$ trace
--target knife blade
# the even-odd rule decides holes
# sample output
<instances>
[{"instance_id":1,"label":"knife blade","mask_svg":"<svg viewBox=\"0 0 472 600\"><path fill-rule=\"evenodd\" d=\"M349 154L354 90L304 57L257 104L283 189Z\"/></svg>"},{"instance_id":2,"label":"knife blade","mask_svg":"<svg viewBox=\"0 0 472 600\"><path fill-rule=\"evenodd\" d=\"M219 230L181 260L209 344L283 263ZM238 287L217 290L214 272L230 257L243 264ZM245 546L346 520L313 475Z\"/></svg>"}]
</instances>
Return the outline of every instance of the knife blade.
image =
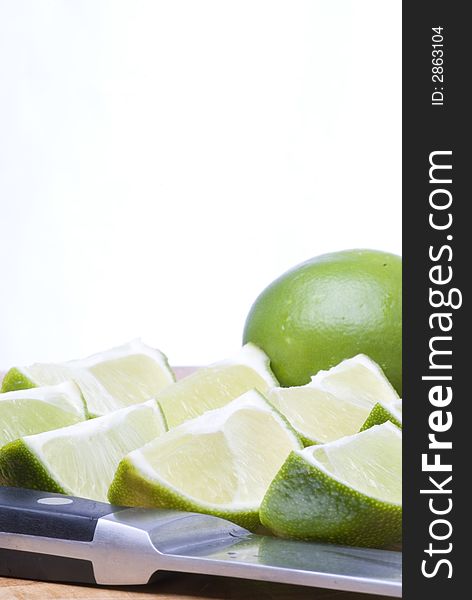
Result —
<instances>
[{"instance_id":1,"label":"knife blade","mask_svg":"<svg viewBox=\"0 0 472 600\"><path fill-rule=\"evenodd\" d=\"M252 533L226 520L208 515L161 509L127 508L60 494L0 486L0 576L101 585L136 585L150 583L162 572L196 573L267 581L399 597L402 591L402 559L401 552L287 540Z\"/></svg>"}]
</instances>

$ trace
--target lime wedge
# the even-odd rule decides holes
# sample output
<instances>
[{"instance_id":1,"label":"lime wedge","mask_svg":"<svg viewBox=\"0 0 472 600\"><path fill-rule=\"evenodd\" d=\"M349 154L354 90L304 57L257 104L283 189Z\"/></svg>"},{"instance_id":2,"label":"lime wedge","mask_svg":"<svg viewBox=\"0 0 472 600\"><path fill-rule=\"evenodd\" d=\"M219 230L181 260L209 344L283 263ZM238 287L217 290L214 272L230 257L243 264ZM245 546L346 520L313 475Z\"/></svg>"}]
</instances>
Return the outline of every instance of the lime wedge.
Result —
<instances>
[{"instance_id":1,"label":"lime wedge","mask_svg":"<svg viewBox=\"0 0 472 600\"><path fill-rule=\"evenodd\" d=\"M387 422L354 435L345 437L324 445L316 445L292 453L273 480L263 500L260 513L262 524L278 535L352 545L381 547L401 540L402 500L401 431L391 423Z\"/></svg>"},{"instance_id":2,"label":"lime wedge","mask_svg":"<svg viewBox=\"0 0 472 600\"><path fill-rule=\"evenodd\" d=\"M289 421L306 445L330 442L345 436L357 433L366 420L376 401L382 400L385 405L398 400L398 395L385 377L379 366L365 355L358 355L353 358L346 360L329 370L320 372L305 386L286 388L271 388L266 397Z\"/></svg>"},{"instance_id":3,"label":"lime wedge","mask_svg":"<svg viewBox=\"0 0 472 600\"><path fill-rule=\"evenodd\" d=\"M326 371L319 371L312 379L310 384L339 398L367 408L370 410L376 402L382 401L386 404L398 400L399 396L384 374L380 366L364 354L359 354L351 358L343 361L334 367Z\"/></svg>"},{"instance_id":4,"label":"lime wedge","mask_svg":"<svg viewBox=\"0 0 472 600\"><path fill-rule=\"evenodd\" d=\"M70 425L87 419L85 404L79 389L72 381L53 386L47 386L26 390L22 390L4 393L0 393L0 447L22 436L34 434Z\"/></svg>"},{"instance_id":5,"label":"lime wedge","mask_svg":"<svg viewBox=\"0 0 472 600\"><path fill-rule=\"evenodd\" d=\"M360 430L363 431L375 425L379 425L387 421L390 421L401 429L402 427L402 400L400 399L396 401L386 404L379 402L375 404Z\"/></svg>"},{"instance_id":6,"label":"lime wedge","mask_svg":"<svg viewBox=\"0 0 472 600\"><path fill-rule=\"evenodd\" d=\"M310 445L329 442L357 432L365 421L369 413L369 408L346 401L309 384L304 386L289 388L275 388L269 391L267 395L268 400L285 416L302 439L305 445Z\"/></svg>"},{"instance_id":7,"label":"lime wedge","mask_svg":"<svg viewBox=\"0 0 472 600\"><path fill-rule=\"evenodd\" d=\"M144 403L127 407L104 416L59 429L24 437L10 443L0 449L0 484L37 489L74 495L101 501L106 501L108 489L120 460L129 452L147 443L163 433L167 429L159 406L153 399Z\"/></svg>"},{"instance_id":8,"label":"lime wedge","mask_svg":"<svg viewBox=\"0 0 472 600\"><path fill-rule=\"evenodd\" d=\"M142 448L130 453L120 464L110 489L108 499L113 503L136 506L173 508L206 513L229 519L246 527L253 528L258 524L258 508L271 480L292 450L302 448L297 436L282 416L256 390L250 390L221 409L211 411L172 430Z\"/></svg>"},{"instance_id":9,"label":"lime wedge","mask_svg":"<svg viewBox=\"0 0 472 600\"><path fill-rule=\"evenodd\" d=\"M162 406L169 428L173 428L188 420L199 416L207 411L219 408L251 389L255 389L264 394L273 386L278 384L270 369L270 363L267 355L253 344L247 344L232 358L201 369L162 391L156 398Z\"/></svg>"},{"instance_id":10,"label":"lime wedge","mask_svg":"<svg viewBox=\"0 0 472 600\"><path fill-rule=\"evenodd\" d=\"M82 360L75 360L60 364L37 363L27 367L15 367L6 374L2 386L2 391L7 391L45 385L53 385L68 380L74 380L80 388L86 402L88 410L92 416L100 416L132 404L141 403L153 397L164 388L175 381L174 375L168 364L165 356L159 351L148 347L139 340L134 340L130 343L91 356Z\"/></svg>"}]
</instances>

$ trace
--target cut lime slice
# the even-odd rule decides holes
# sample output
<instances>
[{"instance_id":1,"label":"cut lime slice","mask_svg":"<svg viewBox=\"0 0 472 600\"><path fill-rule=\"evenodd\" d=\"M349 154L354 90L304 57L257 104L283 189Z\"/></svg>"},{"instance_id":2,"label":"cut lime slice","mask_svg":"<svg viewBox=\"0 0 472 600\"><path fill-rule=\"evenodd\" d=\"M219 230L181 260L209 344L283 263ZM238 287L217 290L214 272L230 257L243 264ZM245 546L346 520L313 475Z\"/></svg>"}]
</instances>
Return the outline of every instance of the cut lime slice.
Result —
<instances>
[{"instance_id":1,"label":"cut lime slice","mask_svg":"<svg viewBox=\"0 0 472 600\"><path fill-rule=\"evenodd\" d=\"M267 396L270 402L285 416L307 445L329 442L358 432L366 420L376 401L382 400L386 404L397 400L398 396L376 363L364 355L357 355L356 357L346 360L329 370L318 373L308 385L289 388L274 388L269 391Z\"/></svg>"},{"instance_id":2,"label":"cut lime slice","mask_svg":"<svg viewBox=\"0 0 472 600\"><path fill-rule=\"evenodd\" d=\"M74 380L81 389L90 414L96 416L103 415L126 406L142 402L154 397L163 389L175 381L174 375L168 364L165 356L159 351L148 347L139 340L135 340L127 344L91 356L82 360L75 360L60 364L37 363L27 367L18 367L11 369L5 376L1 391L7 391L45 385L52 385L68 380Z\"/></svg>"},{"instance_id":3,"label":"cut lime slice","mask_svg":"<svg viewBox=\"0 0 472 600\"><path fill-rule=\"evenodd\" d=\"M316 445L291 454L270 485L261 506L261 522L273 532L279 535L303 539L312 539L349 545L370 546L383 546L399 541L401 537L402 502L401 431L391 423L387 422L354 435L345 437L324 445Z\"/></svg>"},{"instance_id":4,"label":"cut lime slice","mask_svg":"<svg viewBox=\"0 0 472 600\"><path fill-rule=\"evenodd\" d=\"M396 401L386 404L379 402L375 404L360 430L363 431L375 425L379 425L387 421L390 421L401 429L402 427L402 400L400 399Z\"/></svg>"},{"instance_id":5,"label":"cut lime slice","mask_svg":"<svg viewBox=\"0 0 472 600\"><path fill-rule=\"evenodd\" d=\"M59 429L21 438L6 445L0 451L0 484L37 489L68 494L106 502L108 489L120 460L129 452L147 443L163 433L166 429L161 409L153 399L144 403L131 406L101 417Z\"/></svg>"},{"instance_id":6,"label":"cut lime slice","mask_svg":"<svg viewBox=\"0 0 472 600\"><path fill-rule=\"evenodd\" d=\"M380 366L364 354L359 354L350 359L345 360L327 371L319 371L312 379L310 385L327 392L341 399L366 408L370 411L374 404L381 401L386 404L398 400L399 396L384 374Z\"/></svg>"},{"instance_id":7,"label":"cut lime slice","mask_svg":"<svg viewBox=\"0 0 472 600\"><path fill-rule=\"evenodd\" d=\"M357 432L369 413L369 409L363 406L346 401L309 384L305 386L289 388L275 388L269 391L267 397L270 402L285 416L302 439L305 445L310 445L329 442Z\"/></svg>"},{"instance_id":8,"label":"cut lime slice","mask_svg":"<svg viewBox=\"0 0 472 600\"><path fill-rule=\"evenodd\" d=\"M206 513L226 518L251 528L258 524L258 511L260 503L271 480L292 450L302 448L298 437L282 416L256 390L251 390L222 408L209 412L174 429L142 448L131 453L120 463L108 496L112 503L136 506L174 508Z\"/></svg>"},{"instance_id":9,"label":"cut lime slice","mask_svg":"<svg viewBox=\"0 0 472 600\"><path fill-rule=\"evenodd\" d=\"M22 390L4 393L0 393L0 447L25 435L30 435L70 425L87 419L85 404L79 389L72 381L53 386L47 386L26 390Z\"/></svg>"},{"instance_id":10,"label":"cut lime slice","mask_svg":"<svg viewBox=\"0 0 472 600\"><path fill-rule=\"evenodd\" d=\"M255 389L264 394L273 386L278 384L270 369L268 356L253 344L246 344L235 357L201 369L179 381L166 389L156 396L163 409L169 428L173 428L188 420L199 416L207 411L219 408L251 389Z\"/></svg>"}]
</instances>

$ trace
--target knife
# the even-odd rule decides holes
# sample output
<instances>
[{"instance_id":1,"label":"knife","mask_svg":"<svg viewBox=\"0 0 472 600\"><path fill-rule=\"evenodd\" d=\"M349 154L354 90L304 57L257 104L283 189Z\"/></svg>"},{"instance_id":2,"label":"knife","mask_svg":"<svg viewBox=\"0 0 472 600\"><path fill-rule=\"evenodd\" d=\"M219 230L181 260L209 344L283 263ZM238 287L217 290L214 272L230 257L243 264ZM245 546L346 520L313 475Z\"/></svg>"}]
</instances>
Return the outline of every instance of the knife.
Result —
<instances>
[{"instance_id":1,"label":"knife","mask_svg":"<svg viewBox=\"0 0 472 600\"><path fill-rule=\"evenodd\" d=\"M196 573L241 578L400 597L402 590L401 552L295 541L254 534L226 520L209 515L160 509L128 508L60 494L0 486L0 576L63 582L110 585L146 584L155 580L159 573L168 572Z\"/></svg>"}]
</instances>

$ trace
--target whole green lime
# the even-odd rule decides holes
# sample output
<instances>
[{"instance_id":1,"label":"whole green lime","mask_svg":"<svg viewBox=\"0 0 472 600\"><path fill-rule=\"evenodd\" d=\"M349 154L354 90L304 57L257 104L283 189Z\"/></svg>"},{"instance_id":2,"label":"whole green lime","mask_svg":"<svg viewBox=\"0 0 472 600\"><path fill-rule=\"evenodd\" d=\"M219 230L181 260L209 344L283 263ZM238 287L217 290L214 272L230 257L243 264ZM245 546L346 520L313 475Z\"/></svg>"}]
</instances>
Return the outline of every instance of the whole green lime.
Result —
<instances>
[{"instance_id":1,"label":"whole green lime","mask_svg":"<svg viewBox=\"0 0 472 600\"><path fill-rule=\"evenodd\" d=\"M247 318L243 336L244 342L254 342L269 355L274 373L283 386L305 385L320 369L328 369L345 359L360 353L366 354L380 365L397 392L402 394L402 262L399 256L379 251L361 249L325 254L311 259L293 268L278 278L261 293L253 305Z\"/></svg>"}]
</instances>

